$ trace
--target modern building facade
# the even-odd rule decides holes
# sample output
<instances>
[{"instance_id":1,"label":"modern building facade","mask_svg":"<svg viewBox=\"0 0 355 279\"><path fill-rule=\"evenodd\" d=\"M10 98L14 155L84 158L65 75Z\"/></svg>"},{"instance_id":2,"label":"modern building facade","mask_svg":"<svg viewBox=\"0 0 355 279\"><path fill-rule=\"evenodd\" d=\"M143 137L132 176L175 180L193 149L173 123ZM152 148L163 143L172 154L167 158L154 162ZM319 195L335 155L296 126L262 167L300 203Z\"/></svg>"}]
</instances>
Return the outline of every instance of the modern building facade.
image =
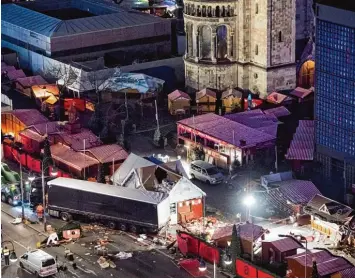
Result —
<instances>
[{"instance_id":1,"label":"modern building facade","mask_svg":"<svg viewBox=\"0 0 355 279\"><path fill-rule=\"evenodd\" d=\"M296 88L295 42L296 36L296 0L243 0L237 1L225 0L216 2L195 0L185 0L184 5L184 18L186 37L185 72L186 86L194 90L200 90L206 87L221 90L238 87L250 90L254 93L258 93L263 97L274 91Z\"/></svg>"},{"instance_id":2,"label":"modern building facade","mask_svg":"<svg viewBox=\"0 0 355 279\"><path fill-rule=\"evenodd\" d=\"M353 1L344 1L318 0L316 6L316 65L315 98L315 125L316 159L321 162L323 174L327 177L332 177L332 187L343 189L343 197L347 191L349 193L351 188L355 183L355 6Z\"/></svg>"},{"instance_id":3,"label":"modern building facade","mask_svg":"<svg viewBox=\"0 0 355 279\"><path fill-rule=\"evenodd\" d=\"M171 51L171 24L170 20L157 17L147 14L132 10L125 10L114 4L93 0L67 0L61 1L47 0L2 5L1 18L1 24L2 46L13 50L18 53L21 67L29 68L38 62L32 60L31 52L65 62L93 60L120 51L122 55L136 55L139 59L139 54L170 55Z\"/></svg>"}]
</instances>

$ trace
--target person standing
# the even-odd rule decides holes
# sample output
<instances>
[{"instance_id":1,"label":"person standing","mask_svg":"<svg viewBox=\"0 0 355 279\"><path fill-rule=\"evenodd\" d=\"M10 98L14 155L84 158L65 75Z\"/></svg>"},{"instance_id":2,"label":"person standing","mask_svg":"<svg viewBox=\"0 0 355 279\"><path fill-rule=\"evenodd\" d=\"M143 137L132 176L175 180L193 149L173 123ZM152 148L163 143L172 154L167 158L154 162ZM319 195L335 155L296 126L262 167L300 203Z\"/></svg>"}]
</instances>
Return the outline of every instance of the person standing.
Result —
<instances>
[{"instance_id":1,"label":"person standing","mask_svg":"<svg viewBox=\"0 0 355 279\"><path fill-rule=\"evenodd\" d=\"M43 204L39 204L36 209L37 216L40 221L44 220L43 219L44 209L42 205Z\"/></svg>"},{"instance_id":2,"label":"person standing","mask_svg":"<svg viewBox=\"0 0 355 279\"><path fill-rule=\"evenodd\" d=\"M9 264L9 260L10 252L8 248L7 247L6 245L3 250L3 253L5 261L5 265L8 266Z\"/></svg>"}]
</instances>

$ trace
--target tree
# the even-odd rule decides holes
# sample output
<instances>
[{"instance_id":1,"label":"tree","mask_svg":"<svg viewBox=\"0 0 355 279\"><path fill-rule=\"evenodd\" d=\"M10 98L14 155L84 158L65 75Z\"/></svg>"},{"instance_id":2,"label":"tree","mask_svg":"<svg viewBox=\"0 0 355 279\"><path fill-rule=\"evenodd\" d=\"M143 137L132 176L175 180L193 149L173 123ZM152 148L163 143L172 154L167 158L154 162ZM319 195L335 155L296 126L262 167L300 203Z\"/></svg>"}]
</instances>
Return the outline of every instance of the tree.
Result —
<instances>
[{"instance_id":1,"label":"tree","mask_svg":"<svg viewBox=\"0 0 355 279\"><path fill-rule=\"evenodd\" d=\"M44 141L43 156L43 166L44 174L45 176L49 176L49 166L53 165L53 161L50 148L50 143L48 137L47 135Z\"/></svg>"},{"instance_id":2,"label":"tree","mask_svg":"<svg viewBox=\"0 0 355 279\"><path fill-rule=\"evenodd\" d=\"M239 226L237 230L237 226L235 224L233 227L231 245L230 250L232 261L232 271L235 275L236 269L236 265L235 267L237 257L240 257L242 253L242 249L241 244L239 232L238 233L239 228Z\"/></svg>"},{"instance_id":3,"label":"tree","mask_svg":"<svg viewBox=\"0 0 355 279\"><path fill-rule=\"evenodd\" d=\"M320 277L318 271L317 264L315 259L313 259L312 275L312 278L318 278Z\"/></svg>"},{"instance_id":4,"label":"tree","mask_svg":"<svg viewBox=\"0 0 355 279\"><path fill-rule=\"evenodd\" d=\"M99 167L97 177L97 182L100 183L105 183L105 169L103 164L99 164Z\"/></svg>"}]
</instances>

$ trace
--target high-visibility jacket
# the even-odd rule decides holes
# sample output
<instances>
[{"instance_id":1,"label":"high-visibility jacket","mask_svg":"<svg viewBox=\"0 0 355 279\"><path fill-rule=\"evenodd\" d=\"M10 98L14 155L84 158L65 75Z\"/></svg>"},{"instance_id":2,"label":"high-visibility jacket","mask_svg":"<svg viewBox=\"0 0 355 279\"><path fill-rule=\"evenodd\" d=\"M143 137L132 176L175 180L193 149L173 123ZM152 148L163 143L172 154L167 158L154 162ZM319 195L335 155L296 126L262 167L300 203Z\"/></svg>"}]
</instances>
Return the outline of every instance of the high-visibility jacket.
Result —
<instances>
[{"instance_id":1,"label":"high-visibility jacket","mask_svg":"<svg viewBox=\"0 0 355 279\"><path fill-rule=\"evenodd\" d=\"M36 209L37 215L38 217L42 217L44 213L44 209L43 206L39 205L39 207L38 205Z\"/></svg>"},{"instance_id":2,"label":"high-visibility jacket","mask_svg":"<svg viewBox=\"0 0 355 279\"><path fill-rule=\"evenodd\" d=\"M4 249L3 252L4 256L9 256L10 252L8 249Z\"/></svg>"}]
</instances>

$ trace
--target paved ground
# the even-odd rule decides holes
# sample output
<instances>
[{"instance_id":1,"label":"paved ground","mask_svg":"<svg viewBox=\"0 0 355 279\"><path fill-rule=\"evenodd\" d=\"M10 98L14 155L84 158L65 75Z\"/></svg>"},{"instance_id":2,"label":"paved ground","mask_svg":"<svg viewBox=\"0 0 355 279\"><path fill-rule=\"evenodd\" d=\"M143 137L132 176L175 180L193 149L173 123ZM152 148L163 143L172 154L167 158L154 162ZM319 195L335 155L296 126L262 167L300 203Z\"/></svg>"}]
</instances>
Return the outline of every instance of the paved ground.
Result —
<instances>
[{"instance_id":1,"label":"paved ground","mask_svg":"<svg viewBox=\"0 0 355 279\"><path fill-rule=\"evenodd\" d=\"M174 278L186 278L191 276L177 266L178 259L177 255L172 256L162 247L158 246L156 247L146 246L137 241L137 237L118 231L107 230L101 227L97 230L91 230L84 233L84 237L77 242L57 247L46 248L45 250L52 255L57 257L64 262L64 247L66 247L75 253L75 261L78 266L77 270L70 270L73 272L72 277L92 277L107 278L111 277L126 278L163 278L167 277ZM36 243L43 240L45 236L37 234L38 232L22 224L18 225L13 225L9 223L13 220L9 215L17 216L21 211L21 207L11 207L6 204L2 204L2 215L3 233L12 237L11 240L19 240L20 247L15 247L16 253L23 254L27 247L35 248ZM102 238L107 235L112 242L108 244L109 253L114 255L121 251L133 253L133 257L126 260L115 260L116 268L101 269L96 262L99 256L94 253L95 242L98 238ZM24 277L15 266L6 271L7 277ZM48 224L55 228L63 226L66 223L56 218L48 218ZM38 231L43 230L43 224L30 225ZM206 272L207 277L212 277L213 268L209 266L209 270ZM26 210L26 216L34 218L29 210ZM221 278L227 277L218 272L216 277ZM64 277L71 277L71 272L70 274Z\"/></svg>"}]
</instances>

